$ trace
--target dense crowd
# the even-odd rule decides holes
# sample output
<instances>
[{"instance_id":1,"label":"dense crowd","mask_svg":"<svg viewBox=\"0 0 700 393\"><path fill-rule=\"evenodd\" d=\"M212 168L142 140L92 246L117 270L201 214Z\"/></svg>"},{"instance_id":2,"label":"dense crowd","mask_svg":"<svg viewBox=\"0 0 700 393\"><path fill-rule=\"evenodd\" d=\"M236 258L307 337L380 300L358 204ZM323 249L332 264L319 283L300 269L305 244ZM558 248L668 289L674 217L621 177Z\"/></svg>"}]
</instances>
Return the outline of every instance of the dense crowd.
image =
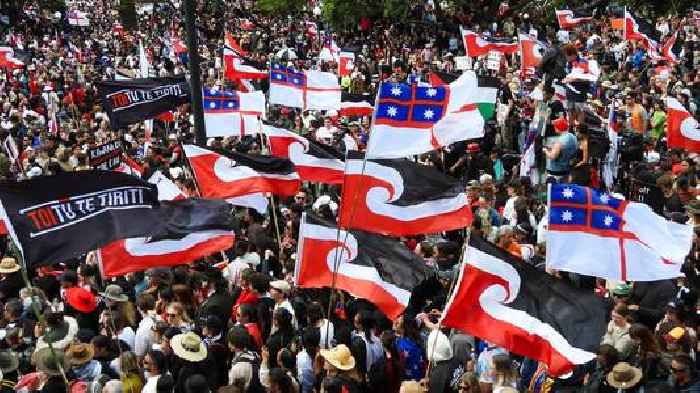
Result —
<instances>
[{"instance_id":1,"label":"dense crowd","mask_svg":"<svg viewBox=\"0 0 700 393\"><path fill-rule=\"evenodd\" d=\"M609 300L610 321L594 361L564 378L549 378L544 364L517 356L488 342L437 325L462 254L463 231L400 239L438 273L439 278L426 296L415 297L402 316L391 322L367 299L357 299L341 291L298 289L292 283L300 213L310 209L333 220L340 204L338 187L307 184L292 198L273 205L274 215L238 208L241 225L234 248L189 265L138 272L103 280L95 253L29 271L26 281L10 248L0 263L0 301L5 308L0 323L0 391L166 393L237 392L244 393L477 392L700 392L697 327L698 256L694 246L679 279L639 283L615 282L555 271L547 272ZM504 56L494 70L484 59L473 59L475 71L501 79L495 119L487 122L484 139L465 141L416 158L464 181L474 213L471 236L482 236L534 266L545 270L546 177L601 188L650 205L657 212L677 222L700 225L696 154L665 148L666 96L674 96L697 118L700 99L700 28L691 14L656 18L656 28L667 37L677 29L684 54L677 65L658 62L633 42L625 42L604 15L569 32L561 30L543 8L504 3L496 10L480 9L477 1L462 8L426 1L411 1L408 22L398 24L365 18L356 26L324 36L320 5L309 1L307 14L266 17L255 11L253 1L197 1L198 33L204 85L231 88L231 81L224 81L221 54L225 32L230 32L257 62L283 61L303 69L338 70L334 62L319 61L319 55L331 38L340 47L356 51L355 69L340 81L345 92L374 96L380 80L428 82L430 72L458 73L455 58L465 54L458 26L500 37L529 34L565 52L565 70L581 58L597 59L601 67L600 78L583 101L564 105L543 75L520 75L518 55ZM132 32L120 26L117 0L78 0L67 7L88 12L89 26L69 26L65 17L28 0L12 25L0 25L0 39L26 64L0 73L0 139L13 138L20 154L16 161L6 149L0 156L0 175L10 180L90 169L88 149L113 140L122 140L128 154L144 167L144 179L157 170L174 179L186 195L197 195L180 143L193 140L193 120L186 104L168 120L156 119L149 137L143 123L114 131L96 93L97 81L137 76L139 42L145 46L152 76L187 75L187 52L177 53L172 43L185 37L179 2L155 3L152 8L139 5L138 29ZM339 149L344 138L351 137L361 150L367 144L371 118L344 118L334 112L313 112L271 105L266 121ZM531 142L538 101L546 106L546 141L535 150L534 173L523 170L525 146ZM251 153L267 152L266 143L257 137L211 139L207 145ZM608 163L597 131L612 127L621 135L620 158ZM254 86L267 92L267 81L253 81ZM667 65L669 72L657 73L657 67ZM607 124L612 106L615 122Z\"/></svg>"}]
</instances>

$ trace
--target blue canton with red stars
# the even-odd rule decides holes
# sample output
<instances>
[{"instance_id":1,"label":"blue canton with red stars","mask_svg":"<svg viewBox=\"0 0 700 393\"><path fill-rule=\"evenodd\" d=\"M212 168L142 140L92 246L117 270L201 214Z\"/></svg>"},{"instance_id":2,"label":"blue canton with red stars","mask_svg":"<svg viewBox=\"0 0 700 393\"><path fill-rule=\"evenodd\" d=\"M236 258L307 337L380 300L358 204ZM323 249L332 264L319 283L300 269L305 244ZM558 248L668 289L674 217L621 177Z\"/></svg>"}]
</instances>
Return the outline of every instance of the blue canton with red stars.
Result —
<instances>
[{"instance_id":1,"label":"blue canton with red stars","mask_svg":"<svg viewBox=\"0 0 700 393\"><path fill-rule=\"evenodd\" d=\"M401 83L382 83L378 95L376 110L376 124L383 124L396 127L417 128L430 128L445 115L449 98L449 89L444 86L420 86Z\"/></svg>"},{"instance_id":2,"label":"blue canton with red stars","mask_svg":"<svg viewBox=\"0 0 700 393\"><path fill-rule=\"evenodd\" d=\"M304 88L306 84L306 77L304 73L297 71L293 68L284 66L280 64L273 64L270 70L270 83L272 84L285 85L300 88Z\"/></svg>"},{"instance_id":3,"label":"blue canton with red stars","mask_svg":"<svg viewBox=\"0 0 700 393\"><path fill-rule=\"evenodd\" d=\"M622 235L624 201L613 197L606 193L589 188L570 184L552 184L550 192L549 230L565 230L585 232L589 232L599 235L615 236L617 234L606 231L615 231Z\"/></svg>"}]
</instances>

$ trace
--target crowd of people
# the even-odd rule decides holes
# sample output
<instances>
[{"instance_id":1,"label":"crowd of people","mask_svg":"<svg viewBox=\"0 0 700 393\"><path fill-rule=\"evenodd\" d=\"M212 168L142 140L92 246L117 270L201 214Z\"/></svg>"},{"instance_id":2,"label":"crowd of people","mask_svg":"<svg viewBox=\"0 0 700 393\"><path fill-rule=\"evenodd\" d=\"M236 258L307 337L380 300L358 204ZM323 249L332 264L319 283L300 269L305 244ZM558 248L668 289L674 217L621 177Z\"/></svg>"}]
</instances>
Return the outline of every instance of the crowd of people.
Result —
<instances>
[{"instance_id":1,"label":"crowd of people","mask_svg":"<svg viewBox=\"0 0 700 393\"><path fill-rule=\"evenodd\" d=\"M679 279L637 283L615 282L556 271L549 273L608 300L611 318L595 360L564 378L551 378L544 365L462 332L441 328L438 322L458 266L464 237L462 231L400 239L439 274L431 293L412 303L401 317L390 321L367 299L357 299L342 291L296 289L293 276L300 213L312 209L333 220L338 210L340 187L306 184L294 197L272 206L275 215L238 208L241 225L234 248L192 264L133 273L104 280L94 253L29 271L26 281L10 248L0 262L0 301L5 309L0 320L0 391L167 393L237 392L241 393L480 392L700 392L697 302L699 258L694 246ZM455 57L465 55L459 26L499 38L527 33L563 51L567 68L580 59L597 59L601 77L582 101L563 104L542 74L521 75L518 55L504 56L497 67L488 67L485 59L472 59L475 71L501 79L495 118L486 124L484 138L461 142L415 158L463 181L474 213L470 236L481 236L540 269L545 269L546 215L545 178L600 188L649 204L656 212L682 224L700 225L696 154L665 147L665 96L675 97L697 118L700 99L700 25L691 13L659 17L653 22L665 38L677 30L684 54L675 65L654 60L638 43L623 41L602 10L594 20L569 31L559 29L551 11L526 2L504 1L498 9L483 9L479 3L460 5L411 0L406 23L361 18L359 25L334 32L321 20L321 4L311 1L302 14L265 16L256 10L254 1L197 1L197 30L204 86L230 88L232 83L222 79L224 32L230 32L252 59L264 64L279 60L302 69L316 67L336 73L337 66L318 57L330 40L357 53L353 71L340 82L345 92L374 96L380 81L428 83L430 73L458 73ZM172 43L186 38L179 3L165 2L139 8L136 30L121 27L117 0L69 1L62 15L40 7L40 2L26 1L13 23L0 25L0 38L25 65L0 71L0 138L16 142L18 158L7 147L0 157L0 173L5 179L19 180L69 171L90 170L89 148L120 139L127 154L143 167L143 179L157 170L176 181L186 195L196 196L196 189L180 144L194 139L190 106L181 106L170 120L156 119L150 136L143 123L114 131L97 93L96 82L139 74L139 42L145 46L152 76L187 75L188 56ZM363 150L370 135L371 117L347 118L333 111L317 112L270 105L266 121L332 147L341 148L349 136ZM263 139L255 137L210 139L208 145L250 153L268 152ZM525 148L532 141L539 103L548 108L544 121L547 139L536 138L534 174L523 170ZM602 143L593 129L610 127L622 136L613 166L605 158L611 141ZM65 12L76 9L87 12L89 26L68 25ZM252 84L266 92L269 87L264 79ZM656 73L658 66L668 66L668 72ZM607 124L611 106L615 121Z\"/></svg>"}]
</instances>

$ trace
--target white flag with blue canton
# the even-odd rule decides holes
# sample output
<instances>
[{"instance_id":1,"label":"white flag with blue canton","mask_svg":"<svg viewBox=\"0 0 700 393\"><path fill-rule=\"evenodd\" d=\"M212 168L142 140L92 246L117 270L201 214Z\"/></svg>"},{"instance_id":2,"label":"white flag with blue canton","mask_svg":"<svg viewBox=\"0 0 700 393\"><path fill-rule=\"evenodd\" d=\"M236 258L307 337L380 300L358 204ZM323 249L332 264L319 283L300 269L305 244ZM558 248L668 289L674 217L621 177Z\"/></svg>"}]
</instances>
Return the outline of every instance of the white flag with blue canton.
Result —
<instances>
[{"instance_id":1,"label":"white flag with blue canton","mask_svg":"<svg viewBox=\"0 0 700 393\"><path fill-rule=\"evenodd\" d=\"M273 64L270 70L270 84L269 95L270 103L299 108L306 110L340 110L341 96L341 90L336 74L318 71L297 71L292 68L277 64Z\"/></svg>"},{"instance_id":2,"label":"white flag with blue canton","mask_svg":"<svg viewBox=\"0 0 700 393\"><path fill-rule=\"evenodd\" d=\"M253 135L259 133L261 125L260 118L264 119L265 111L265 97L261 90L248 93L244 93L236 91L224 91L213 89L204 89L203 94L203 107L206 132L207 137L219 137Z\"/></svg>"},{"instance_id":3,"label":"white flag with blue canton","mask_svg":"<svg viewBox=\"0 0 700 393\"><path fill-rule=\"evenodd\" d=\"M477 78L473 71L468 71L447 86L421 86L398 83L382 83L379 88L375 110L375 119L367 149L367 158L399 158L423 153L443 147L458 141L483 137L484 133L484 120L479 111L477 97L479 90Z\"/></svg>"},{"instance_id":4,"label":"white flag with blue canton","mask_svg":"<svg viewBox=\"0 0 700 393\"><path fill-rule=\"evenodd\" d=\"M693 237L693 226L674 223L658 215L646 204L622 200L600 191L572 184L555 184L550 186L548 194L549 222L546 240L547 267L555 269L620 281L651 281L674 278L681 275L681 267L691 248Z\"/></svg>"}]
</instances>

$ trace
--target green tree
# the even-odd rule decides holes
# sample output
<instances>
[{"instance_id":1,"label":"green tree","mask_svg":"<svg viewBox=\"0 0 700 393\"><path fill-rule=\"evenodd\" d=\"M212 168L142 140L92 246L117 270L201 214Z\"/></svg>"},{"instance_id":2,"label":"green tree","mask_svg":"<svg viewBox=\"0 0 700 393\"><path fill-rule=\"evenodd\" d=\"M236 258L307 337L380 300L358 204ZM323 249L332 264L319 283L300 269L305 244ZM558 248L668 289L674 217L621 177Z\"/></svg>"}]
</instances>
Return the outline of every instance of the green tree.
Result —
<instances>
[{"instance_id":1,"label":"green tree","mask_svg":"<svg viewBox=\"0 0 700 393\"><path fill-rule=\"evenodd\" d=\"M304 0L257 0L257 7L264 13L269 14L273 14L292 15L303 11L305 6L308 2Z\"/></svg>"}]
</instances>

